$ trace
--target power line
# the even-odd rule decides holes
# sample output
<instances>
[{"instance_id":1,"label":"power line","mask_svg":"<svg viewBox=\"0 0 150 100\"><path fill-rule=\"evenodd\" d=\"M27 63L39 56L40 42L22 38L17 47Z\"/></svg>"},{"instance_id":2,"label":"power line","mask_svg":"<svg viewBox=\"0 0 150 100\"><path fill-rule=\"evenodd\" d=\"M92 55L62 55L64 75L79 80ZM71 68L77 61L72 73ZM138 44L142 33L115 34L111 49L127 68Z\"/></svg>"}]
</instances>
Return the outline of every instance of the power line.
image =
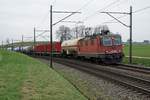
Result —
<instances>
[{"instance_id":1,"label":"power line","mask_svg":"<svg viewBox=\"0 0 150 100\"><path fill-rule=\"evenodd\" d=\"M43 35L45 33L47 33L45 31L36 36L36 38Z\"/></svg>"},{"instance_id":2,"label":"power line","mask_svg":"<svg viewBox=\"0 0 150 100\"><path fill-rule=\"evenodd\" d=\"M142 11L145 10L149 9L150 7L150 6L149 6L142 8L135 11L132 13L137 13Z\"/></svg>"},{"instance_id":3,"label":"power line","mask_svg":"<svg viewBox=\"0 0 150 100\"><path fill-rule=\"evenodd\" d=\"M69 15L56 22L53 24L51 25L55 25L64 20L76 13L75 11L74 13L72 13Z\"/></svg>"},{"instance_id":4,"label":"power line","mask_svg":"<svg viewBox=\"0 0 150 100\"><path fill-rule=\"evenodd\" d=\"M82 20L85 21L96 14L97 13L108 8L109 7L115 4L121 0L114 0L116 1L112 2L101 9L95 12L89 16Z\"/></svg>"},{"instance_id":5,"label":"power line","mask_svg":"<svg viewBox=\"0 0 150 100\"><path fill-rule=\"evenodd\" d=\"M40 25L45 22L48 17L47 16L49 15L49 11L47 11L45 15L42 19L39 24Z\"/></svg>"},{"instance_id":6,"label":"power line","mask_svg":"<svg viewBox=\"0 0 150 100\"><path fill-rule=\"evenodd\" d=\"M77 10L77 11L81 11L79 10L83 9L90 4L92 3L89 3L95 0L90 1L92 0L89 0L89 1L82 6L82 7Z\"/></svg>"},{"instance_id":7,"label":"power line","mask_svg":"<svg viewBox=\"0 0 150 100\"><path fill-rule=\"evenodd\" d=\"M54 0L52 3L53 7L56 3L56 0Z\"/></svg>"},{"instance_id":8,"label":"power line","mask_svg":"<svg viewBox=\"0 0 150 100\"><path fill-rule=\"evenodd\" d=\"M80 8L77 10L76 10L76 12L74 12L69 15L65 17L59 21L53 24L54 25L55 25L65 19L76 13L77 13L77 11L78 11L84 8L88 5L90 4L91 0L90 0ZM45 20L48 15L46 15L50 13L49 12L47 13L46 14L40 23L40 24L45 21ZM45 32L43 32L37 36L36 37L42 36ZM54 5L55 2L56 4L56 0L54 0L52 4ZM93 0L93 1L94 1L95 0ZM63 13L64 13L64 12L63 11ZM69 11L69 13L70 13L70 12Z\"/></svg>"},{"instance_id":9,"label":"power line","mask_svg":"<svg viewBox=\"0 0 150 100\"><path fill-rule=\"evenodd\" d=\"M117 3L112 6L110 6L112 7L108 9L111 9L113 6L113 9L119 7L121 5L123 5L129 1L130 0L123 0Z\"/></svg>"},{"instance_id":10,"label":"power line","mask_svg":"<svg viewBox=\"0 0 150 100\"><path fill-rule=\"evenodd\" d=\"M121 0L115 0L115 1L109 4L103 8L98 11L99 12L106 9L111 6L115 4Z\"/></svg>"},{"instance_id":11,"label":"power line","mask_svg":"<svg viewBox=\"0 0 150 100\"><path fill-rule=\"evenodd\" d=\"M89 5L90 4L92 3L89 3L95 0L90 1L92 0L90 0L81 7L77 10L76 11L76 12L81 10L82 9L83 9ZM84 22L82 21L77 21L79 22L74 25L76 25L80 23L80 22Z\"/></svg>"},{"instance_id":12,"label":"power line","mask_svg":"<svg viewBox=\"0 0 150 100\"><path fill-rule=\"evenodd\" d=\"M109 23L119 23L117 22L112 22L115 20L114 19L107 21L102 23L102 24ZM117 19L121 19L122 18L127 17L127 15L123 15L118 17L117 18Z\"/></svg>"},{"instance_id":13,"label":"power line","mask_svg":"<svg viewBox=\"0 0 150 100\"><path fill-rule=\"evenodd\" d=\"M61 20L53 24L54 25L69 17L74 14L76 13L74 12L77 12L81 10L82 9L83 9L91 3L89 2L93 2L90 0L81 7L71 14L65 17ZM93 0L93 1L94 1L95 0Z\"/></svg>"},{"instance_id":14,"label":"power line","mask_svg":"<svg viewBox=\"0 0 150 100\"><path fill-rule=\"evenodd\" d=\"M81 10L82 9L83 9L91 3L89 2L95 1L93 0L92 1L90 0L88 2L83 5L83 6L76 10L76 12ZM49 10L45 15L41 21L39 25L45 22L46 19L49 14ZM52 2L53 6L54 6L56 2L56 0L55 0Z\"/></svg>"},{"instance_id":15,"label":"power line","mask_svg":"<svg viewBox=\"0 0 150 100\"><path fill-rule=\"evenodd\" d=\"M142 8L135 11L132 13L136 13L149 9L150 7L150 6L149 6ZM115 19L111 20L108 21L102 23L104 24L105 23L119 23L117 22L113 22L114 20ZM122 18L127 17L127 15L123 15L119 17L116 19L121 19Z\"/></svg>"},{"instance_id":16,"label":"power line","mask_svg":"<svg viewBox=\"0 0 150 100\"><path fill-rule=\"evenodd\" d=\"M49 40L46 38L47 36L40 36L47 41Z\"/></svg>"}]
</instances>

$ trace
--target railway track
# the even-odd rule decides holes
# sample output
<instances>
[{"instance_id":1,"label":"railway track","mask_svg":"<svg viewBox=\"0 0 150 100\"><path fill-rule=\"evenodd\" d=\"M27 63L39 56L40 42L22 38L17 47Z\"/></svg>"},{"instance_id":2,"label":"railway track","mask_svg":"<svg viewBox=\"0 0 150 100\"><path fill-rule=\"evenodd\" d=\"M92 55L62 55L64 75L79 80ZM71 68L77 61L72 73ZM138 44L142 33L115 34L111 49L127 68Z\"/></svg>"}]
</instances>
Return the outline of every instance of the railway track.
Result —
<instances>
[{"instance_id":1,"label":"railway track","mask_svg":"<svg viewBox=\"0 0 150 100\"><path fill-rule=\"evenodd\" d=\"M122 70L121 68L121 64L117 65L117 67L111 66L107 66L94 64L80 61L76 60L60 58L53 58L54 62L60 63L71 67L76 68L80 70L85 71L91 74L98 76L98 77L102 77L106 79L114 82L118 84L122 85L135 91L139 93L145 94L149 96L150 96L150 79L144 78L138 77L140 76L133 75L129 73L129 74L122 72L121 70L131 71L134 72L138 72L138 74L142 74L147 73L145 74L150 75L150 70L146 68L146 69L141 67L137 67L135 66L131 68L130 67L132 66L126 65L122 65ZM44 57L44 59L49 59L46 57Z\"/></svg>"},{"instance_id":2,"label":"railway track","mask_svg":"<svg viewBox=\"0 0 150 100\"><path fill-rule=\"evenodd\" d=\"M142 67L138 65L134 65L126 64L119 63L116 65L119 65L114 67L119 68L121 67L121 69L130 70L130 71L134 71L146 74L150 75L150 68L146 67Z\"/></svg>"}]
</instances>

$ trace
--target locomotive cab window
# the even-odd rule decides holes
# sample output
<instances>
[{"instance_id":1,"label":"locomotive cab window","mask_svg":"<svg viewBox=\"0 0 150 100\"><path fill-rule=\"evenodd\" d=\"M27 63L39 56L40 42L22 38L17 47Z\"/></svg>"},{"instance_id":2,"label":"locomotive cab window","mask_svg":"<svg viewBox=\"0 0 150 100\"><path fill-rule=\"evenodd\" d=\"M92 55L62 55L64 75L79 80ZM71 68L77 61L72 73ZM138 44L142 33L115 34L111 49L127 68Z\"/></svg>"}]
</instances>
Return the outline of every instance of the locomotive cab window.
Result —
<instances>
[{"instance_id":1,"label":"locomotive cab window","mask_svg":"<svg viewBox=\"0 0 150 100\"><path fill-rule=\"evenodd\" d=\"M121 41L121 37L120 36L116 36L115 38L114 36L114 42L113 40L114 44L115 45L121 45L122 43Z\"/></svg>"},{"instance_id":2,"label":"locomotive cab window","mask_svg":"<svg viewBox=\"0 0 150 100\"><path fill-rule=\"evenodd\" d=\"M104 46L112 46L112 41L111 37L103 37L102 42Z\"/></svg>"}]
</instances>

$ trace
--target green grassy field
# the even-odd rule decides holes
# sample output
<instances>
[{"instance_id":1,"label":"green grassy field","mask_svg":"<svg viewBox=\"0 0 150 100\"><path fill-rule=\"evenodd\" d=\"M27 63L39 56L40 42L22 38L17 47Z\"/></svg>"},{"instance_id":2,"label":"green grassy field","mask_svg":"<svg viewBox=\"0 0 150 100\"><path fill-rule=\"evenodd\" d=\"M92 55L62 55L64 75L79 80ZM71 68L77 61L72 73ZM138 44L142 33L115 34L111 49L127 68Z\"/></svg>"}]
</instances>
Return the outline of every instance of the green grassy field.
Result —
<instances>
[{"instance_id":1,"label":"green grassy field","mask_svg":"<svg viewBox=\"0 0 150 100\"><path fill-rule=\"evenodd\" d=\"M42 63L42 62L35 60L34 59L18 53L3 51L0 50L0 100L86 100L86 99L83 95L79 94L81 93L75 89L72 85L56 72L48 67L47 65Z\"/></svg>"},{"instance_id":2,"label":"green grassy field","mask_svg":"<svg viewBox=\"0 0 150 100\"><path fill-rule=\"evenodd\" d=\"M150 57L150 45L146 44L133 44L133 56L148 57ZM144 59L138 58L133 58L133 64L145 65L146 66L150 67L150 59L146 59L142 58ZM124 50L125 56L129 56L129 45L125 45ZM126 63L128 63L128 59L129 58L125 57L123 62Z\"/></svg>"},{"instance_id":3,"label":"green grassy field","mask_svg":"<svg viewBox=\"0 0 150 100\"><path fill-rule=\"evenodd\" d=\"M137 56L146 57L150 57L150 45L146 44L134 44L133 47L133 56ZM129 45L125 45L124 51L125 55L129 55Z\"/></svg>"}]
</instances>

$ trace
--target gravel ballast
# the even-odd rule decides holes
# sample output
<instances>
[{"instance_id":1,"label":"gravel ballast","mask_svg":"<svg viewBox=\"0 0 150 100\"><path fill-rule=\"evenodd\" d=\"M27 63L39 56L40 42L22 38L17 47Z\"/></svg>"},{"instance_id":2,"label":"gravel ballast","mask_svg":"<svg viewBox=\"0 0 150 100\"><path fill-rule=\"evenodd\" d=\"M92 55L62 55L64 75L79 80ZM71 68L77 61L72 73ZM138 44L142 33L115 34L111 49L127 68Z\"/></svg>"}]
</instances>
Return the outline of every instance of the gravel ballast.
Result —
<instances>
[{"instance_id":1,"label":"gravel ballast","mask_svg":"<svg viewBox=\"0 0 150 100\"><path fill-rule=\"evenodd\" d=\"M54 62L54 66L53 66L56 71L63 76L69 81L76 87L86 96L91 100L150 100L150 98L146 96L141 94L122 86L111 82L106 79L100 78L84 72L61 64L55 63ZM49 63L49 61L41 59L40 59L42 62Z\"/></svg>"}]
</instances>

